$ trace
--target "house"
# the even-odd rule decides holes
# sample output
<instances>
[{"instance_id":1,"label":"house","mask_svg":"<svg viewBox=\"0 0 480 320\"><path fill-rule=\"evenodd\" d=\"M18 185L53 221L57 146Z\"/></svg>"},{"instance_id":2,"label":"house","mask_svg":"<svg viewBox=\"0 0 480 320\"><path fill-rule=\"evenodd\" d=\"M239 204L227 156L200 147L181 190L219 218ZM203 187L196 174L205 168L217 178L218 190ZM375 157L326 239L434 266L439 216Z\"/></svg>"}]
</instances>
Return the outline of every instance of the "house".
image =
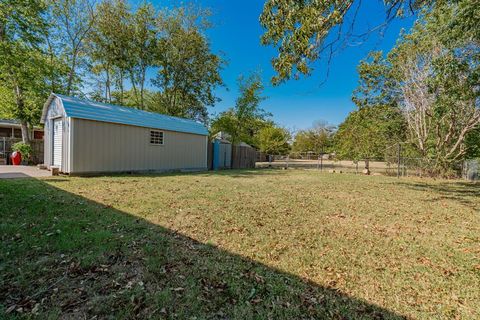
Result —
<instances>
[{"instance_id":1,"label":"house","mask_svg":"<svg viewBox=\"0 0 480 320\"><path fill-rule=\"evenodd\" d=\"M208 132L205 126L195 121L119 106L89 101L57 94L51 94L44 106L41 121L45 125L44 164L48 167L58 167L61 172L72 174L85 174L109 172L134 172L157 171L186 170L207 170L207 154Z\"/></svg>"},{"instance_id":2,"label":"house","mask_svg":"<svg viewBox=\"0 0 480 320\"><path fill-rule=\"evenodd\" d=\"M21 125L19 121L14 119L0 119L0 138L13 138L20 139L22 138ZM44 132L43 128L39 127L34 127L30 134L30 139L39 140L43 139Z\"/></svg>"}]
</instances>

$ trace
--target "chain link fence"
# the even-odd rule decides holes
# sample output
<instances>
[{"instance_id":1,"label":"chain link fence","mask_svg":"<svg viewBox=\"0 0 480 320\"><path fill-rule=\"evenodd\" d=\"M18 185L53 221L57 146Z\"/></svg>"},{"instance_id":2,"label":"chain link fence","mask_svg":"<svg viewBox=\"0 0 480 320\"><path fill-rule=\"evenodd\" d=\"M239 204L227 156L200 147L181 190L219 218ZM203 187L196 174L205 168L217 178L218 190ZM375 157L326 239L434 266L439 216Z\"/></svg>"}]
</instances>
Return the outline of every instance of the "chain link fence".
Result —
<instances>
[{"instance_id":1,"label":"chain link fence","mask_svg":"<svg viewBox=\"0 0 480 320\"><path fill-rule=\"evenodd\" d=\"M391 147L386 150L385 157L379 158L352 160L338 160L335 154L316 154L312 152L280 155L257 155L256 168L275 168L284 169L288 168L311 169L324 171L361 174L383 175L403 177L407 176L428 177L436 176L432 169L432 165L428 160L418 157L414 157L404 156L401 146L396 145ZM451 178L462 178L470 180L476 180L480 179L480 164L478 159L458 163L454 166L447 176Z\"/></svg>"}]
</instances>

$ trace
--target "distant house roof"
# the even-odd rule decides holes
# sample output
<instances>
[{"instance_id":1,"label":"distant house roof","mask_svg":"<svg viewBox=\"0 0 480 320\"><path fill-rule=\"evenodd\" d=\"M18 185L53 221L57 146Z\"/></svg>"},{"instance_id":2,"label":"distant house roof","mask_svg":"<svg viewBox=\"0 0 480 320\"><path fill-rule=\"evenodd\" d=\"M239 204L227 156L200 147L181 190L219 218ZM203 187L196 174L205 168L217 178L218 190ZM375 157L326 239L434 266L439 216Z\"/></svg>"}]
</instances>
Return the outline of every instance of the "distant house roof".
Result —
<instances>
[{"instance_id":1,"label":"distant house roof","mask_svg":"<svg viewBox=\"0 0 480 320\"><path fill-rule=\"evenodd\" d=\"M48 107L55 97L60 99L63 105L67 117L122 124L173 131L189 133L201 135L208 135L208 131L204 125L195 121L187 119L170 116L162 114L149 112L133 108L101 103L52 93L44 107L41 122L45 123L46 113Z\"/></svg>"},{"instance_id":2,"label":"distant house roof","mask_svg":"<svg viewBox=\"0 0 480 320\"><path fill-rule=\"evenodd\" d=\"M20 122L18 120L14 119L0 119L0 125L19 126L20 124Z\"/></svg>"},{"instance_id":3,"label":"distant house roof","mask_svg":"<svg viewBox=\"0 0 480 320\"><path fill-rule=\"evenodd\" d=\"M21 123L19 120L15 119L0 119L0 126L5 127L21 128ZM38 126L34 126L34 129L37 130L43 130L43 128Z\"/></svg>"}]
</instances>

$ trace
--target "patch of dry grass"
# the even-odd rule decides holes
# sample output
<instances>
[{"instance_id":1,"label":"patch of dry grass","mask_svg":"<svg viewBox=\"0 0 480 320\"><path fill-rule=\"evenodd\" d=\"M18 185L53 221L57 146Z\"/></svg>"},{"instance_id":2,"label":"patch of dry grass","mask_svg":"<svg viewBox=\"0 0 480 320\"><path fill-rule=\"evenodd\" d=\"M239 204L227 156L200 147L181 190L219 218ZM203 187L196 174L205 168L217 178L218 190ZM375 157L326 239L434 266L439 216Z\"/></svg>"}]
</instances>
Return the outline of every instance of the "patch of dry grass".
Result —
<instances>
[{"instance_id":1,"label":"patch of dry grass","mask_svg":"<svg viewBox=\"0 0 480 320\"><path fill-rule=\"evenodd\" d=\"M257 170L177 175L71 178L37 181L30 180L0 181L0 198L2 202L1 232L2 236L0 298L4 313L12 317L35 313L43 315L113 315L117 317L202 318L402 318L480 318L480 186L462 182L323 174L316 171L288 170Z\"/></svg>"}]
</instances>

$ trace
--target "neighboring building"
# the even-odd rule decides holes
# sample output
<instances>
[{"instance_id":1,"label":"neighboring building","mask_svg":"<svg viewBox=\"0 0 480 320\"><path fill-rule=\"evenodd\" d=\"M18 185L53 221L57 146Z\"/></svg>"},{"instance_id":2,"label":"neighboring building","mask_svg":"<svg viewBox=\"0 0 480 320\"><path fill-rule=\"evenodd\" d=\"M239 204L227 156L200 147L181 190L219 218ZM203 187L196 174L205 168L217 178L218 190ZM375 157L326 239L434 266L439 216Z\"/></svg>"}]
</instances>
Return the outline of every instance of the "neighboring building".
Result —
<instances>
[{"instance_id":1,"label":"neighboring building","mask_svg":"<svg viewBox=\"0 0 480 320\"><path fill-rule=\"evenodd\" d=\"M219 169L234 169L255 168L255 164L257 156L257 150L244 142L237 143L236 145L232 145L230 141L230 135L225 132L219 132L213 137L212 156L212 169L216 170Z\"/></svg>"},{"instance_id":2,"label":"neighboring building","mask_svg":"<svg viewBox=\"0 0 480 320\"><path fill-rule=\"evenodd\" d=\"M16 138L21 139L22 137L21 126L19 120L7 119L0 119L0 138ZM30 131L30 139L39 140L43 140L44 130L39 127L34 127L34 129Z\"/></svg>"},{"instance_id":3,"label":"neighboring building","mask_svg":"<svg viewBox=\"0 0 480 320\"><path fill-rule=\"evenodd\" d=\"M59 167L61 172L73 174L82 174L108 172L162 171L179 170L207 170L207 154L208 132L205 126L194 121L130 108L94 102L56 94L52 94L44 105L41 121L45 126L45 142L44 163L49 167Z\"/></svg>"}]
</instances>

